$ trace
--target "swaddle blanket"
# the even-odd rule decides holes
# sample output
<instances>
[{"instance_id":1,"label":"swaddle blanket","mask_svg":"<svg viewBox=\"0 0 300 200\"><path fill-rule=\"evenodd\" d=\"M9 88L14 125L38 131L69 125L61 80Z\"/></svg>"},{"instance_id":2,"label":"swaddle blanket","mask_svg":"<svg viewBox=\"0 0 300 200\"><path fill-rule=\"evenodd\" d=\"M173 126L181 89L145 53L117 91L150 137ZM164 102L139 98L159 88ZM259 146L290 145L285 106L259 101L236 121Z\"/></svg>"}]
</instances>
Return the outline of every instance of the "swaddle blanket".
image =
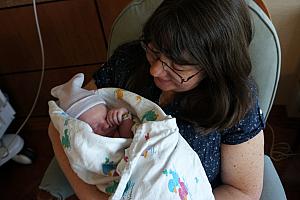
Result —
<instances>
[{"instance_id":1,"label":"swaddle blanket","mask_svg":"<svg viewBox=\"0 0 300 200\"><path fill-rule=\"evenodd\" d=\"M141 121L132 128L134 135L133 139L119 138L110 138L95 134L87 123L78 120L67 115L63 110L58 107L54 101L49 101L49 114L54 125L60 134L61 143L73 169L81 179L90 184L94 184L102 191L106 193L111 194L110 199L117 200L121 199L148 200L153 200L157 199L161 200L176 199L186 200L193 199L199 200L204 199L214 199L211 187L199 158L180 134L176 123L176 119L166 115L158 105L134 93L117 88L103 88L96 91L97 94L101 95L109 107L125 107Z\"/></svg>"}]
</instances>

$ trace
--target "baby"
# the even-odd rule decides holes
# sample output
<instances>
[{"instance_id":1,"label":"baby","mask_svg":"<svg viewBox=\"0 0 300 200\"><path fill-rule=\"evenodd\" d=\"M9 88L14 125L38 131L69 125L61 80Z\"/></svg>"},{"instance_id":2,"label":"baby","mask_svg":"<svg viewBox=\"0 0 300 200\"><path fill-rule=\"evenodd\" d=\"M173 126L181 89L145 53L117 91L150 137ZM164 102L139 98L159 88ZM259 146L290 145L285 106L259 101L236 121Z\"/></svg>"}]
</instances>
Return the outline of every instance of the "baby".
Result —
<instances>
[{"instance_id":1,"label":"baby","mask_svg":"<svg viewBox=\"0 0 300 200\"><path fill-rule=\"evenodd\" d=\"M64 151L74 172L86 183L94 185L102 192L111 195L110 199L180 199L214 199L211 187L200 160L197 154L188 144L180 134L175 118L165 114L160 107L153 102L131 92L117 88L104 88L94 91L88 91L81 88L83 81L83 74L78 74L66 83L51 90L52 95L58 98L60 107L53 101L49 101L49 114L54 126L58 131ZM136 122L131 129L132 121ZM112 107L119 109L107 110ZM128 111L136 114L131 116ZM69 115L65 114L62 110L66 111ZM125 106L129 110L121 108Z\"/></svg>"},{"instance_id":2,"label":"baby","mask_svg":"<svg viewBox=\"0 0 300 200\"><path fill-rule=\"evenodd\" d=\"M117 138L132 138L133 134L131 130L133 123L132 117L130 113L127 109L123 107L119 108L114 108L109 110L104 100L92 90L88 90L81 88L84 80L84 76L82 73L78 73L72 78L67 82L63 84L53 88L51 91L51 95L59 99L58 105L67 113L72 117L76 118L89 124L93 131L95 133L103 136Z\"/></svg>"}]
</instances>

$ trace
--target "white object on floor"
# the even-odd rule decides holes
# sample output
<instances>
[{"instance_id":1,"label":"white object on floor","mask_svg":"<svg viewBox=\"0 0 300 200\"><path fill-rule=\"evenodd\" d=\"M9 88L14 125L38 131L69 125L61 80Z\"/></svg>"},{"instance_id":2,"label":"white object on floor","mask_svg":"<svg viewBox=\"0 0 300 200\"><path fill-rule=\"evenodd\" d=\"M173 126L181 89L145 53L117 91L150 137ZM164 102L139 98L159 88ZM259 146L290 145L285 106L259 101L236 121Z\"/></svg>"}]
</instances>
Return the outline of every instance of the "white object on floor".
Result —
<instances>
[{"instance_id":1,"label":"white object on floor","mask_svg":"<svg viewBox=\"0 0 300 200\"><path fill-rule=\"evenodd\" d=\"M24 141L23 140L20 136L13 134L4 134L8 127L11 123L14 118L15 112L14 110L1 90L0 91L0 166L15 156L20 152L24 145Z\"/></svg>"},{"instance_id":2,"label":"white object on floor","mask_svg":"<svg viewBox=\"0 0 300 200\"><path fill-rule=\"evenodd\" d=\"M3 146L0 147L0 166L15 156L20 152L24 145L24 141L23 140L20 136L13 134L6 134L1 138Z\"/></svg>"},{"instance_id":3,"label":"white object on floor","mask_svg":"<svg viewBox=\"0 0 300 200\"><path fill-rule=\"evenodd\" d=\"M0 89L0 138L1 138L8 127L10 123L11 123L14 118L15 112L11 105L9 103L7 99Z\"/></svg>"}]
</instances>

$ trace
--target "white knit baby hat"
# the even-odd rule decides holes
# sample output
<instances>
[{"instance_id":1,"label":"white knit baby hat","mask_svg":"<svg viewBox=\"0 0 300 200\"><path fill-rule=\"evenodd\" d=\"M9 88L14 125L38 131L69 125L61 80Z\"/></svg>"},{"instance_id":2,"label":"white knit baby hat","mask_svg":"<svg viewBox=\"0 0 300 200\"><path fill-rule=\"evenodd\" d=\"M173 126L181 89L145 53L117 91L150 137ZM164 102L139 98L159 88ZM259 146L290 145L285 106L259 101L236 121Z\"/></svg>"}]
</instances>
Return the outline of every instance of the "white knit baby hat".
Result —
<instances>
[{"instance_id":1,"label":"white knit baby hat","mask_svg":"<svg viewBox=\"0 0 300 200\"><path fill-rule=\"evenodd\" d=\"M51 95L54 97L58 98L58 105L67 113L72 117L77 118L83 113L89 109L90 108L98 104L105 104L105 102L101 96L95 93L95 90L87 90L82 88L82 85L84 81L84 75L83 73L79 73L74 76L67 82L61 85L55 87L51 89Z\"/></svg>"}]
</instances>

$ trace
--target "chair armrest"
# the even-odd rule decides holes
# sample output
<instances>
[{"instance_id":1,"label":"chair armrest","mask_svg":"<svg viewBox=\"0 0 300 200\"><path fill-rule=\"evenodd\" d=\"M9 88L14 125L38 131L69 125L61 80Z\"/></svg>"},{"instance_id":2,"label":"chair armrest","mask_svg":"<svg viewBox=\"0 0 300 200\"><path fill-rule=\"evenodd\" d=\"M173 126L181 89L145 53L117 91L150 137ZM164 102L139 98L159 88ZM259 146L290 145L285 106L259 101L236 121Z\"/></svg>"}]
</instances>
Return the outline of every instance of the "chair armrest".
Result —
<instances>
[{"instance_id":1,"label":"chair armrest","mask_svg":"<svg viewBox=\"0 0 300 200\"><path fill-rule=\"evenodd\" d=\"M280 179L272 162L269 156L265 155L264 160L264 172L263 187L262 194L260 200L275 200L273 199L280 200L287 200L283 186Z\"/></svg>"}]
</instances>

